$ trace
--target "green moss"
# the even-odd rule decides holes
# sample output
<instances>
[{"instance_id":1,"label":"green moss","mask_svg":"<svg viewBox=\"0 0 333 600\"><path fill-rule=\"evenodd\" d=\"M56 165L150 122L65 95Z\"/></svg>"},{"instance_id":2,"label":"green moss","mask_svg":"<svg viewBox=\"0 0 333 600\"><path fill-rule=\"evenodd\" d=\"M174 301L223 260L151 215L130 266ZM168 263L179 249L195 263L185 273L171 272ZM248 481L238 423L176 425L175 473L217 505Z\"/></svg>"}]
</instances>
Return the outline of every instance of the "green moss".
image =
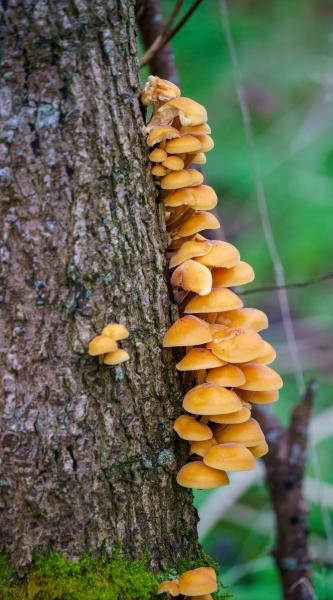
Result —
<instances>
[{"instance_id":1,"label":"green moss","mask_svg":"<svg viewBox=\"0 0 333 600\"><path fill-rule=\"evenodd\" d=\"M23 578L19 577L4 555L0 555L0 600L155 600L159 582L174 577L188 570L201 566L211 566L217 570L217 565L204 553L196 560L181 559L177 572L172 568L167 572L154 573L150 570L148 558L144 558L136 561L132 561L120 555L119 549L115 549L111 557L102 556L98 561L85 556L78 562L74 562L62 555L55 553L51 553L46 556L35 555L27 575ZM222 600L231 597L223 592L214 595L216 600Z\"/></svg>"}]
</instances>

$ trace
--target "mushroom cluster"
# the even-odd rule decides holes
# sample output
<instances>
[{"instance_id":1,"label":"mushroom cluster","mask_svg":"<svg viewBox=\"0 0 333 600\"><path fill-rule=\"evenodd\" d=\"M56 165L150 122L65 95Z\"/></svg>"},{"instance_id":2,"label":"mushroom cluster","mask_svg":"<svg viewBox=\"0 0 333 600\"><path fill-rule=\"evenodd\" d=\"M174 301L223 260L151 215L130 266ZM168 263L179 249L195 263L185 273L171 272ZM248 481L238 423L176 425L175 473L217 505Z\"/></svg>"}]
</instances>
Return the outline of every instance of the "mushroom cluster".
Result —
<instances>
[{"instance_id":1,"label":"mushroom cluster","mask_svg":"<svg viewBox=\"0 0 333 600\"><path fill-rule=\"evenodd\" d=\"M203 184L203 174L191 166L206 163L205 153L214 146L205 108L193 100L181 96L179 88L166 80L151 75L143 91L142 104L152 106L152 115L146 127L148 145L151 149L152 172L161 191L161 199L164 203L166 224L170 239L168 253L171 281L179 306L180 317L169 329L163 339L163 347L186 347L186 355L177 365L177 369L183 372L187 385L195 381L195 385L184 397L183 406L186 412L175 420L174 429L180 437L190 443L190 459L178 472L177 480L180 485L190 488L205 489L229 484L227 472L254 469L257 458L267 454L268 447L259 424L251 415L252 404L268 404L277 400L283 379L268 365L277 357L274 348L258 333L268 327L268 319L264 312L255 308L245 308L241 299L231 288L247 284L254 279L253 267L240 259L238 248L227 242L203 237L202 230L220 228L219 220L210 212L217 204L217 196L210 186Z\"/></svg>"},{"instance_id":2,"label":"mushroom cluster","mask_svg":"<svg viewBox=\"0 0 333 600\"><path fill-rule=\"evenodd\" d=\"M104 364L109 366L113 366L129 360L129 354L123 349L119 348L117 342L124 339L128 338L129 334L128 330L124 325L116 323L110 323L104 327L100 335L94 337L89 343L88 352L90 356L98 356L100 364Z\"/></svg>"},{"instance_id":3,"label":"mushroom cluster","mask_svg":"<svg viewBox=\"0 0 333 600\"><path fill-rule=\"evenodd\" d=\"M159 587L158 594L166 593L168 598L175 597L181 594L190 600L214 600L211 594L217 591L217 581L216 574L213 568L209 567L200 567L188 571L182 574L178 579L174 579L163 582Z\"/></svg>"}]
</instances>

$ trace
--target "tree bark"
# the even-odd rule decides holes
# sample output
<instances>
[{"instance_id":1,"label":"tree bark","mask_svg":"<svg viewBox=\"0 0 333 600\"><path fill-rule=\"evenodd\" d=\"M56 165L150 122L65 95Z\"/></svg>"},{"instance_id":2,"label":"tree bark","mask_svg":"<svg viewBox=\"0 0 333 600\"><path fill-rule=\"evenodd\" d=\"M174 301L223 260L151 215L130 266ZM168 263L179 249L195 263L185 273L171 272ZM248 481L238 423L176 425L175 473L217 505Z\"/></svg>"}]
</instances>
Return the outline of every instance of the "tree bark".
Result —
<instances>
[{"instance_id":1,"label":"tree bark","mask_svg":"<svg viewBox=\"0 0 333 600\"><path fill-rule=\"evenodd\" d=\"M133 0L84 0L40 1L12 0L2 2L2 73L0 110L1 122L0 159L2 258L1 317L4 323L1 344L1 377L4 392L1 397L0 524L0 545L18 566L29 563L33 549L43 553L53 550L77 559L87 552L96 557L101 547L109 551L114 544L120 544L124 552L136 557L148 550L152 568L162 568L183 556L198 557L196 517L190 493L176 485L175 473L184 460L184 446L177 446L171 423L181 411L181 389L171 352L161 349L161 337L170 324L171 312L165 280L165 252L166 240L162 211L156 204L156 193L150 172L139 101ZM131 333L123 345L130 353L130 361L113 369L101 365L86 353L88 341L110 321L124 322Z\"/></svg>"}]
</instances>

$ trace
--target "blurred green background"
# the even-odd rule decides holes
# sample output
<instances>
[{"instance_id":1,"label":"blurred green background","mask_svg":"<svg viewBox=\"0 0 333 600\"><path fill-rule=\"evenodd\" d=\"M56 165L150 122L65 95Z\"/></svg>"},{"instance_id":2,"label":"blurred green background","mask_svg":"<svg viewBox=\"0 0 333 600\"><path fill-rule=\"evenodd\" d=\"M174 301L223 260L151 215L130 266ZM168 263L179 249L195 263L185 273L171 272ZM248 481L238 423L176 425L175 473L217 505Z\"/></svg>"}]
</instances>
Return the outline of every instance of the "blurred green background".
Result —
<instances>
[{"instance_id":1,"label":"blurred green background","mask_svg":"<svg viewBox=\"0 0 333 600\"><path fill-rule=\"evenodd\" d=\"M253 121L255 144L275 238L284 267L287 283L307 280L333 270L333 2L325 0L234 0L228 6L232 33L242 72L245 93ZM251 159L235 89L234 76L224 35L218 0L205 0L172 42L183 94L192 97L206 106L215 144L205 167L206 180L219 193L219 210L226 238L240 248L243 258L254 266L257 278L251 287L274 284L274 275L257 208ZM202 538L204 548L219 561L223 580L237 600L279 600L282 596L270 551L274 544L273 520L267 492L262 483L249 487L220 518L218 508L214 523ZM302 289L290 290L289 297L299 350L306 380L315 375L319 386L314 407L314 418L331 406L333 376L333 280ZM308 466L311 552L314 559L314 581L319 599L333 598L332 550L333 476L331 461L333 446L333 413L326 413L331 420L324 418L314 421L314 434L323 440L311 448ZM247 305L261 308L269 314L271 326L266 337L278 348L278 358L274 366L283 374L285 383L280 402L273 407L283 422L287 422L298 396L282 326L276 292L244 296ZM206 515L208 501L213 492L198 492L194 498L202 516ZM174 1L162 0L161 4L165 17L173 9ZM223 512L223 493L219 494L220 507ZM193 2L185 0L184 11Z\"/></svg>"}]
</instances>

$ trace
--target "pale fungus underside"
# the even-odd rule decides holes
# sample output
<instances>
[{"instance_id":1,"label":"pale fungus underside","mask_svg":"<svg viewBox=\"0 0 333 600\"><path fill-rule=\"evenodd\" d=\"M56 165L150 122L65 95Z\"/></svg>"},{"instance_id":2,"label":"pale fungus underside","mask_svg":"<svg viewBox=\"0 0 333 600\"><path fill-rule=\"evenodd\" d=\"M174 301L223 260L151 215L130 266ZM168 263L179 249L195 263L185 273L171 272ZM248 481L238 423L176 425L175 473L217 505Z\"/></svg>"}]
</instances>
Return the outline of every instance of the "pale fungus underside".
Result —
<instances>
[{"instance_id":1,"label":"pale fungus underside","mask_svg":"<svg viewBox=\"0 0 333 600\"><path fill-rule=\"evenodd\" d=\"M202 173L195 169L196 164L205 164L205 154L214 146L205 108L189 98L183 98L177 86L157 77L150 77L143 91L143 104L152 106L152 115L146 127L147 137L156 185L160 188L160 196L165 208L166 227L170 237L168 252L171 283L180 308L180 318L170 327L163 339L163 347L186 347L186 356L176 365L188 380L191 375L196 384L183 398L183 407L187 413L177 418L173 426L178 435L190 443L191 460L179 470L177 480L180 485L198 489L206 489L228 484L228 471L254 469L257 458L262 456L269 450L258 422L250 416L252 404L264 404L277 401L283 379L268 365L275 360L275 349L258 333L269 326L267 316L260 309L244 307L241 299L232 288L252 282L255 277L253 267L241 259L238 249L227 241L207 239L201 233L206 229L217 229L221 224L210 211L217 205L217 197L213 189L204 183ZM178 585L181 594L181 581L165 582L168 597L174 596ZM195 591L189 591L188 596L200 595L198 585ZM213 591L207 590L200 592L203 597Z\"/></svg>"}]
</instances>

